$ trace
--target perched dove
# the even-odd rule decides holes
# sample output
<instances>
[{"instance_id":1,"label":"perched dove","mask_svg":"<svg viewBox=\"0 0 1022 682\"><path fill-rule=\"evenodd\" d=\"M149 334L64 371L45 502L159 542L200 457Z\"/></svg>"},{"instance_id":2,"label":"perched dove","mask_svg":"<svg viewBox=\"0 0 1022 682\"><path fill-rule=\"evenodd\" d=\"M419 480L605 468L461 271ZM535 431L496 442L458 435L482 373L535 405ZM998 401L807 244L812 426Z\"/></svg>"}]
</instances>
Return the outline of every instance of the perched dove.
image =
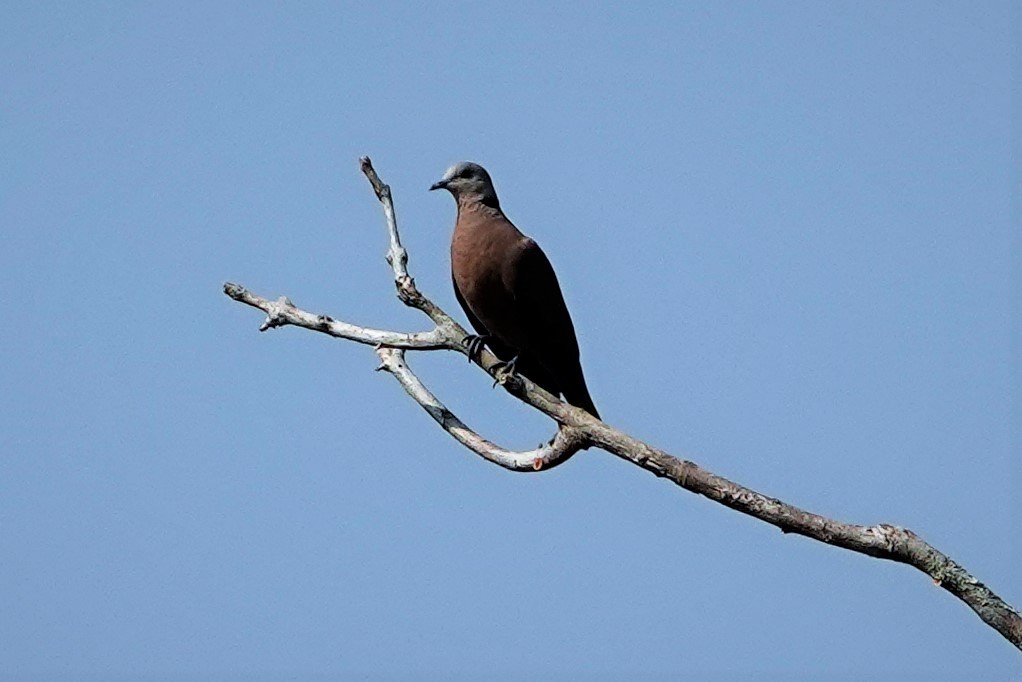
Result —
<instances>
[{"instance_id":1,"label":"perched dove","mask_svg":"<svg viewBox=\"0 0 1022 682\"><path fill-rule=\"evenodd\" d=\"M456 297L479 336L470 339L470 347L475 353L483 342L509 369L519 373L553 394L599 418L587 387L581 366L575 330L554 271L548 259L535 241L521 233L502 211L489 174L478 163L462 162L453 166L430 189L447 189L457 201L457 216L451 244L452 272Z\"/></svg>"}]
</instances>

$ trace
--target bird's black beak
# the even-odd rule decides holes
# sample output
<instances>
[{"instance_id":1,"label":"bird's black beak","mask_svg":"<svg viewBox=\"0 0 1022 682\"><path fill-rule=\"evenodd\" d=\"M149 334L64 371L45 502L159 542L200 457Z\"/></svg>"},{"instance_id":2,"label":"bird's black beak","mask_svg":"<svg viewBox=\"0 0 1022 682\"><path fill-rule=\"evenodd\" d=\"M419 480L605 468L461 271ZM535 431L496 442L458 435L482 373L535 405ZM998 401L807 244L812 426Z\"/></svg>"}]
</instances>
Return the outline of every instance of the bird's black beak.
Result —
<instances>
[{"instance_id":1,"label":"bird's black beak","mask_svg":"<svg viewBox=\"0 0 1022 682\"><path fill-rule=\"evenodd\" d=\"M429 191L432 191L440 189L444 189L447 187L447 183L445 180L441 180L434 183L430 186Z\"/></svg>"}]
</instances>

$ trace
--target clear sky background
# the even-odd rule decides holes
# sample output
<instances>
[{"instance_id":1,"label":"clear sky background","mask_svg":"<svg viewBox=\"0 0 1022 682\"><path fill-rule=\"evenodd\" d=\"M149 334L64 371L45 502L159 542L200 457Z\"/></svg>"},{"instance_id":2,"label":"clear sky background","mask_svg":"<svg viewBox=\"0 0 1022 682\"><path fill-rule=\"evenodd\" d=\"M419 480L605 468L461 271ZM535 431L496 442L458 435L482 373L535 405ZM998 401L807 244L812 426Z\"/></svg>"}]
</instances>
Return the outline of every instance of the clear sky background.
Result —
<instances>
[{"instance_id":1,"label":"clear sky background","mask_svg":"<svg viewBox=\"0 0 1022 682\"><path fill-rule=\"evenodd\" d=\"M637 6L498 3L30 3L0 8L0 286L5 320L0 337L0 672L57 678L363 675L569 678L584 675L750 679L871 679L913 676L1019 680L1022 656L967 608L915 570L783 534L594 449L543 475L510 474L459 448L377 365L372 349L293 328L258 334L261 314L222 295L224 280L359 324L412 331L429 324L394 298L381 211L356 162L367 153L394 191L412 272L424 293L463 320L450 287L448 244L455 208L450 196L425 191L453 161L473 159L490 169L507 214L550 255L573 313L591 391L608 423L760 491L840 520L909 526L1020 606L1020 352L1018 65L1020 10L1016 3L650 3ZM505 394L457 354L414 354L409 362L456 413L487 436L512 447L529 448L553 434L551 423Z\"/></svg>"}]
</instances>

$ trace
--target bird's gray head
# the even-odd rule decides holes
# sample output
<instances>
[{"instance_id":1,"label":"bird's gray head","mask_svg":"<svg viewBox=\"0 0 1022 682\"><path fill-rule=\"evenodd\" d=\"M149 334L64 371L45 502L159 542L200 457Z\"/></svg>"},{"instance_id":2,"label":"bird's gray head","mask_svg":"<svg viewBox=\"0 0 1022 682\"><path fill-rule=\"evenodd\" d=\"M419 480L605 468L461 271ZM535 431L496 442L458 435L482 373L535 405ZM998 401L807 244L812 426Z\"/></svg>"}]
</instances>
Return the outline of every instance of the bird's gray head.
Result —
<instances>
[{"instance_id":1,"label":"bird's gray head","mask_svg":"<svg viewBox=\"0 0 1022 682\"><path fill-rule=\"evenodd\" d=\"M500 206L489 173L481 166L475 163L466 161L455 164L448 169L442 178L431 186L429 190L446 189L459 201L477 201L495 207Z\"/></svg>"}]
</instances>

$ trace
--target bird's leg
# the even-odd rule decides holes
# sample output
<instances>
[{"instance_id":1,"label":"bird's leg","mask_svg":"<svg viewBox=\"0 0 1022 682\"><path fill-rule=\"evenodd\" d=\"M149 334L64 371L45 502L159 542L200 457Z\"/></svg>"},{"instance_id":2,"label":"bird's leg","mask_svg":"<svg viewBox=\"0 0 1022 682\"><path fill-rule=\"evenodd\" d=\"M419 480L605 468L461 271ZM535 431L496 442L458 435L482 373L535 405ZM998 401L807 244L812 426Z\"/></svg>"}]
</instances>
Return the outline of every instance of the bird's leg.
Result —
<instances>
[{"instance_id":1,"label":"bird's leg","mask_svg":"<svg viewBox=\"0 0 1022 682\"><path fill-rule=\"evenodd\" d=\"M491 371L495 379L493 386L494 387L506 377L514 374L519 355L515 355L510 361L500 361L491 367Z\"/></svg>"},{"instance_id":2,"label":"bird's leg","mask_svg":"<svg viewBox=\"0 0 1022 682\"><path fill-rule=\"evenodd\" d=\"M469 362L478 357L485 344L491 341L494 337L491 335L479 335L469 334L462 339L462 344L466 346L468 354L468 360Z\"/></svg>"}]
</instances>

